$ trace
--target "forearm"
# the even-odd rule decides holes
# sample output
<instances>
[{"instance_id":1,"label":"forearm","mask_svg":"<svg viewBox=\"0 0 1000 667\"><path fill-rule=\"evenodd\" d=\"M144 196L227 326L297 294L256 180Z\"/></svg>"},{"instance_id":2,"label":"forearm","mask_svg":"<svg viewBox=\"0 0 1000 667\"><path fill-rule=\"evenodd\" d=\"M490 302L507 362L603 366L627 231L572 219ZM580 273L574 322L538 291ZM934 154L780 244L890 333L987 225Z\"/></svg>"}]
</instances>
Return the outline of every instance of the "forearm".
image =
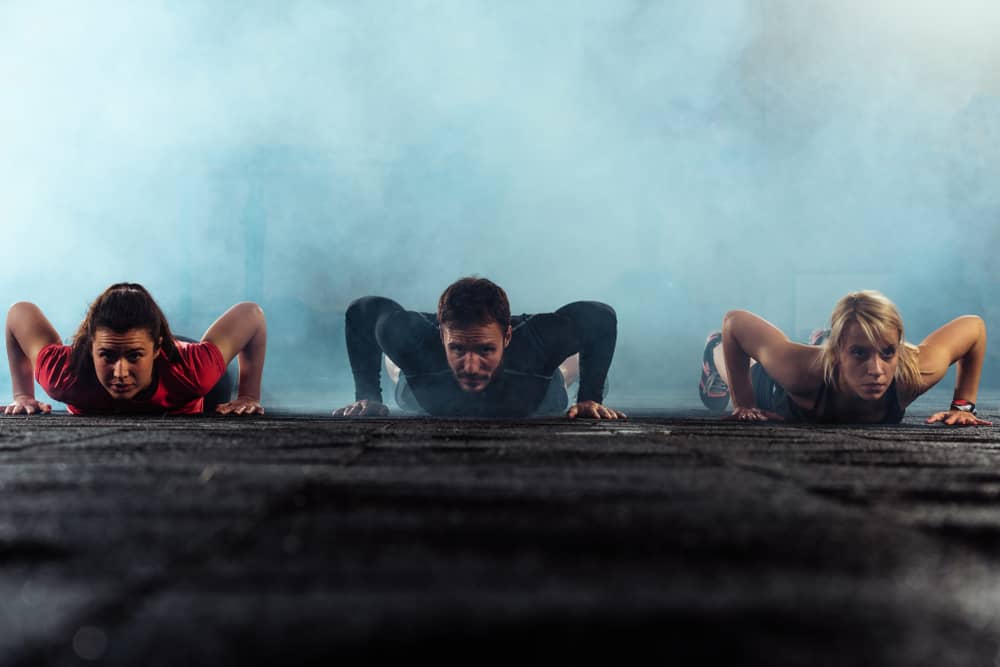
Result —
<instances>
[{"instance_id":1,"label":"forearm","mask_svg":"<svg viewBox=\"0 0 1000 667\"><path fill-rule=\"evenodd\" d=\"M265 360L267 336L266 327L261 319L261 322L245 345L238 354L239 378L237 396L242 397L248 397L260 402L263 369Z\"/></svg>"},{"instance_id":2,"label":"forearm","mask_svg":"<svg viewBox=\"0 0 1000 667\"><path fill-rule=\"evenodd\" d=\"M723 353L731 398L734 408L750 408L756 406L750 376L750 363L751 357L746 352L740 339L741 320L748 315L742 311L732 311L727 313L723 321L722 332Z\"/></svg>"},{"instance_id":3,"label":"forearm","mask_svg":"<svg viewBox=\"0 0 1000 667\"><path fill-rule=\"evenodd\" d=\"M559 308L556 312L569 318L575 327L579 341L579 349L570 351L570 355L578 351L580 355L580 378L577 402L589 401L602 402L605 380L613 358L617 336L617 319L615 311L609 305L598 302L575 302Z\"/></svg>"},{"instance_id":4,"label":"forearm","mask_svg":"<svg viewBox=\"0 0 1000 667\"><path fill-rule=\"evenodd\" d=\"M13 397L22 396L34 398L34 372L33 365L29 357L25 354L9 324L6 328L6 343L12 386Z\"/></svg>"},{"instance_id":5,"label":"forearm","mask_svg":"<svg viewBox=\"0 0 1000 667\"><path fill-rule=\"evenodd\" d=\"M963 331L968 338L969 344L964 354L956 362L956 384L953 398L967 400L975 404L985 356L987 339L985 324L981 318L974 316L962 318Z\"/></svg>"},{"instance_id":6,"label":"forearm","mask_svg":"<svg viewBox=\"0 0 1000 667\"><path fill-rule=\"evenodd\" d=\"M356 400L365 400L382 402L382 393L380 383L382 350L376 338L376 330L379 320L403 309L397 302L381 297L363 297L351 303L345 314L345 335L348 355L356 389Z\"/></svg>"}]
</instances>

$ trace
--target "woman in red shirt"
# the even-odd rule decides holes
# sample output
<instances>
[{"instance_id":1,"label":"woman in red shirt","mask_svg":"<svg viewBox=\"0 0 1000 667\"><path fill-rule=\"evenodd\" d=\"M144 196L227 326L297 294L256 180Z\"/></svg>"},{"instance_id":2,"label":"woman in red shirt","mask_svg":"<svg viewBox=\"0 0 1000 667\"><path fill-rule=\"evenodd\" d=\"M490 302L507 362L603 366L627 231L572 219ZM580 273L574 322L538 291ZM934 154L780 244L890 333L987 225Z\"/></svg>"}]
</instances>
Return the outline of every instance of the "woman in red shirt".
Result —
<instances>
[{"instance_id":1,"label":"woman in red shirt","mask_svg":"<svg viewBox=\"0 0 1000 667\"><path fill-rule=\"evenodd\" d=\"M212 324L197 344L176 340L160 308L145 288L132 282L111 285L93 303L70 345L63 345L56 330L36 305L21 301L10 308L7 319L6 339L14 396L3 414L49 413L52 407L34 397L35 378L50 397L65 403L72 414L154 413L159 414L201 414L205 397L225 373L232 358L239 356L239 386L237 399L215 407L220 414L262 414L260 391L266 344L266 324L262 310L256 304L247 302L234 305Z\"/></svg>"}]
</instances>

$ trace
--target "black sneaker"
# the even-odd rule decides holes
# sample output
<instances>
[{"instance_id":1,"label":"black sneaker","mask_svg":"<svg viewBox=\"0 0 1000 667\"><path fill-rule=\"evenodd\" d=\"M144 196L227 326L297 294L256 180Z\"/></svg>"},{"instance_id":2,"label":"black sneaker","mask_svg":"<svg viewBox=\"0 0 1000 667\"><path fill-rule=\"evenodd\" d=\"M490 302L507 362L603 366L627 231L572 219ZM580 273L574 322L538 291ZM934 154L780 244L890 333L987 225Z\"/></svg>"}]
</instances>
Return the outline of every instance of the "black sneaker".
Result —
<instances>
[{"instance_id":1,"label":"black sneaker","mask_svg":"<svg viewBox=\"0 0 1000 667\"><path fill-rule=\"evenodd\" d=\"M711 332L707 339L703 356L703 361L701 377L699 385L699 396L704 405L712 412L726 412L730 397L728 386L723 380L714 362L714 348L722 342L721 332Z\"/></svg>"},{"instance_id":2,"label":"black sneaker","mask_svg":"<svg viewBox=\"0 0 1000 667\"><path fill-rule=\"evenodd\" d=\"M810 345L820 346L828 339L832 331L828 329L815 329L811 334L809 340Z\"/></svg>"}]
</instances>

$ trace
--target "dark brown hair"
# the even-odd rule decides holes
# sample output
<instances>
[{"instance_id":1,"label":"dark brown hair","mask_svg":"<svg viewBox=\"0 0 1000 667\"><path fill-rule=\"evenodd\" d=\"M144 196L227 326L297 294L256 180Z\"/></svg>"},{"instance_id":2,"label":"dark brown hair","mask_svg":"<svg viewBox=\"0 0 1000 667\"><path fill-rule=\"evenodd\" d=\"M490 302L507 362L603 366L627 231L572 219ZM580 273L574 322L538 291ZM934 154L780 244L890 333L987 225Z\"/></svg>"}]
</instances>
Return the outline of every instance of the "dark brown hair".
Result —
<instances>
[{"instance_id":1,"label":"dark brown hair","mask_svg":"<svg viewBox=\"0 0 1000 667\"><path fill-rule=\"evenodd\" d=\"M440 325L450 324L461 326L479 325L497 322L505 332L510 325L511 319L509 301L503 289L488 279L473 277L465 277L450 285L440 297L437 314L438 321Z\"/></svg>"},{"instance_id":2,"label":"dark brown hair","mask_svg":"<svg viewBox=\"0 0 1000 667\"><path fill-rule=\"evenodd\" d=\"M107 328L119 334L132 329L142 329L148 331L157 350L161 345L169 361L180 362L180 357L165 316L148 291L141 285L134 283L118 283L110 286L92 303L85 318L79 327L72 342L71 365L78 375L94 372L92 350L94 336L97 328Z\"/></svg>"}]
</instances>

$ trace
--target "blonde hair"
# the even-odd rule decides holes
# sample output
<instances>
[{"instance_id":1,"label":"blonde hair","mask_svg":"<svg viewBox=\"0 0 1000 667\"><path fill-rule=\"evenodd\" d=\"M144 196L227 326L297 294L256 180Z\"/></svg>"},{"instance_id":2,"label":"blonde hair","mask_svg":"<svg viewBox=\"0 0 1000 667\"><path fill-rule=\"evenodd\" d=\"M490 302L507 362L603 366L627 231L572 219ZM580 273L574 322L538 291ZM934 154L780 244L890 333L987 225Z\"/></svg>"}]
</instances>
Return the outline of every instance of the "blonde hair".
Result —
<instances>
[{"instance_id":1,"label":"blonde hair","mask_svg":"<svg viewBox=\"0 0 1000 667\"><path fill-rule=\"evenodd\" d=\"M829 337L824 341L821 353L821 361L824 379L827 385L839 390L837 367L837 354L846 326L852 322L856 322L864 336L876 347L880 341L897 342L895 334L899 334L897 350L900 359L893 378L897 383L897 390L903 393L913 395L919 392L921 381L917 346L905 341L902 318L896 306L880 292L871 289L849 293L838 301L831 316Z\"/></svg>"}]
</instances>

